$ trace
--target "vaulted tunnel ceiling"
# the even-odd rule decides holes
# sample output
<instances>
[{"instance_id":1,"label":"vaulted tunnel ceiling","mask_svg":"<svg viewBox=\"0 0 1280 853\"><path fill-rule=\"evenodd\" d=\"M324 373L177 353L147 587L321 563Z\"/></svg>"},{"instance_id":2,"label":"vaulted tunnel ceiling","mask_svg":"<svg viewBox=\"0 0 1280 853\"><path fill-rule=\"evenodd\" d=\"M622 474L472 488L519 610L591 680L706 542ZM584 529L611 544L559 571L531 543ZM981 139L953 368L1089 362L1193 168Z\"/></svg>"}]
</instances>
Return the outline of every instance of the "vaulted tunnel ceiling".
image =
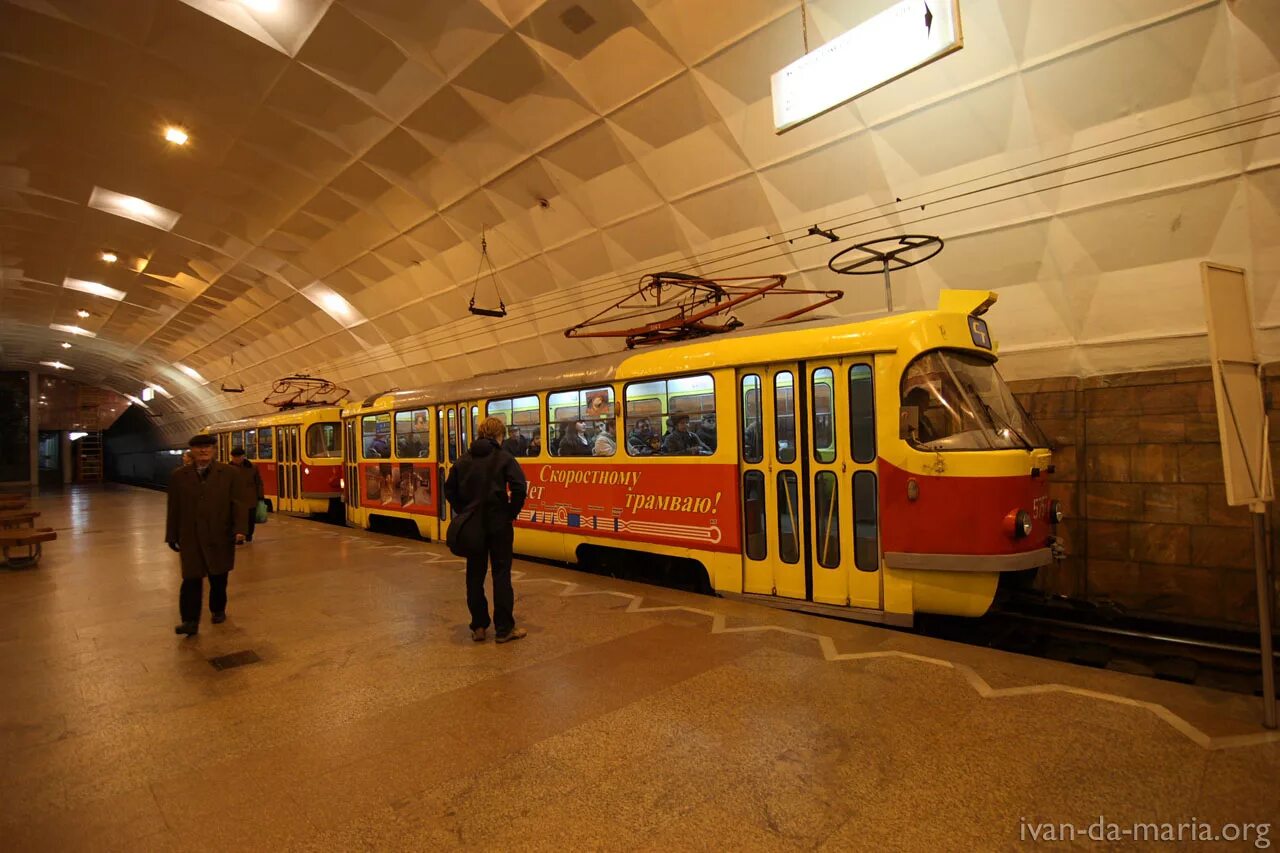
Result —
<instances>
[{"instance_id":1,"label":"vaulted tunnel ceiling","mask_svg":"<svg viewBox=\"0 0 1280 853\"><path fill-rule=\"evenodd\" d=\"M715 274L786 272L798 286L847 290L828 312L862 318L884 313L880 281L836 276L825 267L831 254L859 239L908 232L941 234L948 246L934 261L894 276L897 308L931 307L942 286L996 289L991 324L1013 375L1108 371L1205 358L1198 262L1207 257L1249 269L1263 348L1278 358L1280 238L1280 5L1268 0L961 0L965 49L781 136L772 131L769 75L803 54L800 3L778 0L0 0L0 365L21 368L56 359L74 368L74 378L136 395L149 382L166 389L151 405L174 437L211 420L257 412L273 378L300 371L333 379L357 394L596 353L614 344L564 339L563 329L620 297L644 271L672 268ZM808 0L808 37L814 47L890 5L890 0ZM499 320L468 315L484 230L509 317ZM102 191L136 197L156 206L112 207ZM804 234L813 223L835 228L842 245ZM67 288L73 279L106 285L105 297ZM163 140L168 125L191 135L184 147ZM220 382L244 382L246 394L221 394ZM478 301L497 301L485 276ZM94 337L51 329L76 325Z\"/></svg>"}]
</instances>

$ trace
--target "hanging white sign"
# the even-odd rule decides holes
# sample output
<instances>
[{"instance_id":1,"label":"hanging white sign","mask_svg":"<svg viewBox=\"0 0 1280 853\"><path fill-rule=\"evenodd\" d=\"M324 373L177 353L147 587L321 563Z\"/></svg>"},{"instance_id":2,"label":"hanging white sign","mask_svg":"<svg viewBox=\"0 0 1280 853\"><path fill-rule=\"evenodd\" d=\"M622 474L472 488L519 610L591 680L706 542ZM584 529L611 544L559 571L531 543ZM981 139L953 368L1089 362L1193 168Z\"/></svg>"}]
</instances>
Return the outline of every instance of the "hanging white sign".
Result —
<instances>
[{"instance_id":1,"label":"hanging white sign","mask_svg":"<svg viewBox=\"0 0 1280 853\"><path fill-rule=\"evenodd\" d=\"M775 130L780 133L830 110L959 49L963 46L958 0L903 0L811 52L774 74L771 79Z\"/></svg>"}]
</instances>

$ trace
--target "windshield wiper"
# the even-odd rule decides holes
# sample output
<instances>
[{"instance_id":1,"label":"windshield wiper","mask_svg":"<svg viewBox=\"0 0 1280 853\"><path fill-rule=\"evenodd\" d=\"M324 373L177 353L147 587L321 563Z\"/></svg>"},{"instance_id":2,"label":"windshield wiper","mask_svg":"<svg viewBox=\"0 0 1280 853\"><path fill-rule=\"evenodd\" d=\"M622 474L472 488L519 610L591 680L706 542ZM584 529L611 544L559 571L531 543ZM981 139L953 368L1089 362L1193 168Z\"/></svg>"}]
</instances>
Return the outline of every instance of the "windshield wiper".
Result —
<instances>
[{"instance_id":1,"label":"windshield wiper","mask_svg":"<svg viewBox=\"0 0 1280 853\"><path fill-rule=\"evenodd\" d=\"M1015 428L1005 419L999 416L995 411L985 400L971 383L964 387L980 404L985 410L993 425L999 428L1003 427L1007 432L1015 436L1027 450L1034 450L1033 445Z\"/></svg>"}]
</instances>

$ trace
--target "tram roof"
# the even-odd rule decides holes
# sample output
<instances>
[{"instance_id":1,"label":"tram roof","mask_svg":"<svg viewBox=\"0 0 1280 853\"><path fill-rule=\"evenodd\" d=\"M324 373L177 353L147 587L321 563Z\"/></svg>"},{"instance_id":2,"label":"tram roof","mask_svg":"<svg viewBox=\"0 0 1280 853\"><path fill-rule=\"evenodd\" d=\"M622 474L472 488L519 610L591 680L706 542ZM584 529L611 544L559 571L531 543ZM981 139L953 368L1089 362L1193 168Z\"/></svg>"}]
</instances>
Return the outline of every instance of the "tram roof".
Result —
<instances>
[{"instance_id":1,"label":"tram roof","mask_svg":"<svg viewBox=\"0 0 1280 853\"><path fill-rule=\"evenodd\" d=\"M359 405L347 404L343 412L373 409L394 409L464 400L494 399L563 388L584 388L611 382L748 365L835 355L894 352L911 329L940 313L981 313L995 298L985 291L944 291L939 310L927 310L851 322L846 318L822 318L761 326L700 338L503 371L378 395ZM827 332L825 337L815 338L813 332ZM763 347L761 337L771 338Z\"/></svg>"},{"instance_id":2,"label":"tram roof","mask_svg":"<svg viewBox=\"0 0 1280 853\"><path fill-rule=\"evenodd\" d=\"M339 411L352 403L352 401L344 401L334 404L323 404L297 407L206 425L205 432L222 432L235 430L294 423L298 422L303 416L322 413L330 409L333 413L332 418L336 421Z\"/></svg>"}]
</instances>

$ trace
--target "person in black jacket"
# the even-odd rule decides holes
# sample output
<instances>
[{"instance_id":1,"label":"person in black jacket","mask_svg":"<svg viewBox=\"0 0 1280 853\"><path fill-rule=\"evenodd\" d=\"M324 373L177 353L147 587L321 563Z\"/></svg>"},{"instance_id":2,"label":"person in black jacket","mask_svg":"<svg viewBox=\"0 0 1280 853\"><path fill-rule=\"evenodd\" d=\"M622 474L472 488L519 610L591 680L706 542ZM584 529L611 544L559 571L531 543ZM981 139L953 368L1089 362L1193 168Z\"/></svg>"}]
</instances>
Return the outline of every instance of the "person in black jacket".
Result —
<instances>
[{"instance_id":1,"label":"person in black jacket","mask_svg":"<svg viewBox=\"0 0 1280 853\"><path fill-rule=\"evenodd\" d=\"M247 542L252 542L256 525L257 503L265 498L264 484L260 474L255 464L246 458L245 451L242 447L234 447L231 454L232 460L230 464L237 474L238 481L243 492L242 500L248 509Z\"/></svg>"},{"instance_id":2,"label":"person in black jacket","mask_svg":"<svg viewBox=\"0 0 1280 853\"><path fill-rule=\"evenodd\" d=\"M480 425L477 437L466 454L451 468L443 491L455 515L474 506L484 529L485 551L467 557L466 576L468 606L471 616L470 627L474 642L483 642L491 622L484 587L485 576L491 562L494 605L492 622L497 643L504 643L526 637L525 629L516 627L513 613L514 599L511 577L514 529L513 522L523 506L527 492L527 481L519 464L512 455L500 447L506 432L505 423L492 416Z\"/></svg>"}]
</instances>

